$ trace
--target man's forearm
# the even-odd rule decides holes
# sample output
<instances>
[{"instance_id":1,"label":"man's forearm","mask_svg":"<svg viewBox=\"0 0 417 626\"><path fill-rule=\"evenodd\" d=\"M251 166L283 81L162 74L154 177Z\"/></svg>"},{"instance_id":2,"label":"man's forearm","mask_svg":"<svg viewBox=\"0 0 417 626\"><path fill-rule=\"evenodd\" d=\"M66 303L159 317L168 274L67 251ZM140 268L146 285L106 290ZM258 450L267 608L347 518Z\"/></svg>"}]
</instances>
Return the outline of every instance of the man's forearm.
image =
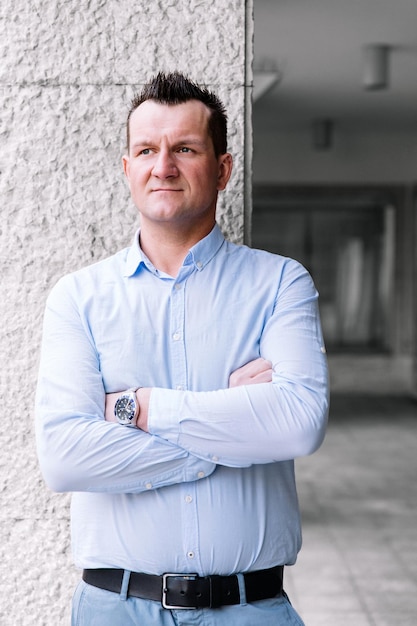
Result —
<instances>
[{"instance_id":1,"label":"man's forearm","mask_svg":"<svg viewBox=\"0 0 417 626\"><path fill-rule=\"evenodd\" d=\"M272 364L267 360L262 358L258 358L239 368L230 375L229 380L229 388L238 386L247 385L258 384L272 381ZM138 415L135 423L136 427L145 432L148 432L148 415L150 399L152 388L139 387L136 391L137 402L139 409ZM108 422L117 422L114 411L116 402L122 393L112 393L106 395L105 417Z\"/></svg>"},{"instance_id":2,"label":"man's forearm","mask_svg":"<svg viewBox=\"0 0 417 626\"><path fill-rule=\"evenodd\" d=\"M137 430L106 423L104 419L104 400L103 377L95 344L89 340L85 325L81 322L78 310L64 282L59 283L50 296L45 313L41 360L39 374L36 404L36 432L39 461L46 482L54 491L90 491L120 493L134 493L178 483L196 480L212 473L216 467L213 462L205 462L175 444Z\"/></svg>"}]
</instances>

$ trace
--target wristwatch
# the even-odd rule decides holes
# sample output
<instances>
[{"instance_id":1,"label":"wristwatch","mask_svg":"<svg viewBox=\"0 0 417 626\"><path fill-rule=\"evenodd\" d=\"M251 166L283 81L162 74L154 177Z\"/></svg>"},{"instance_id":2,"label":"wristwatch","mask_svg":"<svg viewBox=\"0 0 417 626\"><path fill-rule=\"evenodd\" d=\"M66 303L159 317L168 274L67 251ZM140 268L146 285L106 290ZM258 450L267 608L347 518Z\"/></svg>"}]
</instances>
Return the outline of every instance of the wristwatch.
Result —
<instances>
[{"instance_id":1,"label":"wristwatch","mask_svg":"<svg viewBox=\"0 0 417 626\"><path fill-rule=\"evenodd\" d=\"M132 427L136 427L136 423L139 413L139 404L137 400L136 391L141 388L139 387L126 390L116 401L114 409L114 414L119 424Z\"/></svg>"}]
</instances>

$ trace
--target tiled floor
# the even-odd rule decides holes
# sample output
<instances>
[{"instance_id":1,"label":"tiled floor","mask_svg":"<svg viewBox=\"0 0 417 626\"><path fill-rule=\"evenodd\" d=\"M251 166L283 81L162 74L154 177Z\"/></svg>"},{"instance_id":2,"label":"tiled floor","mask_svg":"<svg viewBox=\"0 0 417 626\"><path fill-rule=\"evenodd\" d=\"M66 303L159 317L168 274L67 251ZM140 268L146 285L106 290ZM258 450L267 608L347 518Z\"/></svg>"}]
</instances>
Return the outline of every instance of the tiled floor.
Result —
<instances>
[{"instance_id":1,"label":"tiled floor","mask_svg":"<svg viewBox=\"0 0 417 626\"><path fill-rule=\"evenodd\" d=\"M296 466L300 503L302 511L304 544L296 565L286 569L286 589L294 605L308 626L417 626L417 402L409 398L334 396L332 400L328 433L322 448L313 456L298 460Z\"/></svg>"}]
</instances>

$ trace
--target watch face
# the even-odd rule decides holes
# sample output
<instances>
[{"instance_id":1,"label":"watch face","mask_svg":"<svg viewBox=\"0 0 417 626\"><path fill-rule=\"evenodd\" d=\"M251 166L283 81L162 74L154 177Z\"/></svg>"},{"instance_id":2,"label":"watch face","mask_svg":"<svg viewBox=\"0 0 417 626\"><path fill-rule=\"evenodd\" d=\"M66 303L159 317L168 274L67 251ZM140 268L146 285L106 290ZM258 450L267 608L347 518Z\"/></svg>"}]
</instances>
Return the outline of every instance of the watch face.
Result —
<instances>
[{"instance_id":1,"label":"watch face","mask_svg":"<svg viewBox=\"0 0 417 626\"><path fill-rule=\"evenodd\" d=\"M135 414L136 406L134 400L129 396L123 396L117 400L115 407L115 413L118 419L123 422L131 422Z\"/></svg>"}]
</instances>

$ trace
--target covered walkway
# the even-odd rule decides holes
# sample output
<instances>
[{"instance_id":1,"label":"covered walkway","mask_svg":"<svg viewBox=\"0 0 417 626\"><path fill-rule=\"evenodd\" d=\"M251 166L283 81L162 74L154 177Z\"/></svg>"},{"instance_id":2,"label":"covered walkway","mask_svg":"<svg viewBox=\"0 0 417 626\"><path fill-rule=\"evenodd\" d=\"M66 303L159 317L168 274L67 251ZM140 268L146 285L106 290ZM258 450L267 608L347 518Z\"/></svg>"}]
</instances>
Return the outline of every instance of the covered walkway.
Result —
<instances>
[{"instance_id":1,"label":"covered walkway","mask_svg":"<svg viewBox=\"0 0 417 626\"><path fill-rule=\"evenodd\" d=\"M286 569L285 587L293 603L308 626L415 626L417 622L417 402L410 398L333 396L328 433L322 448L312 457L301 459L296 463L300 503L303 517L304 544L296 566Z\"/></svg>"}]
</instances>

